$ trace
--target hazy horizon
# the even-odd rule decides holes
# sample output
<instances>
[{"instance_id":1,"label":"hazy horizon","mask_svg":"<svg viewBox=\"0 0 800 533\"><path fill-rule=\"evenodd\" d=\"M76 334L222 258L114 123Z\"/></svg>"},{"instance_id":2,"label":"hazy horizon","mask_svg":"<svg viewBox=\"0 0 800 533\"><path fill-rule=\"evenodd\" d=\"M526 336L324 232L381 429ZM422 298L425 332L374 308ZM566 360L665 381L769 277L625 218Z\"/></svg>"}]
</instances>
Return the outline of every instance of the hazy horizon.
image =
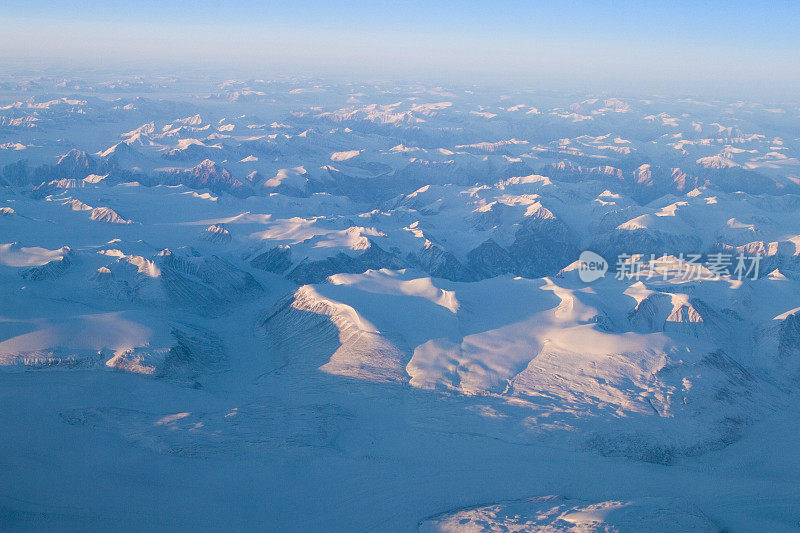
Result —
<instances>
[{"instance_id":1,"label":"hazy horizon","mask_svg":"<svg viewBox=\"0 0 800 533\"><path fill-rule=\"evenodd\" d=\"M387 2L356 2L345 6L314 1L285 5L247 1L223 6L212 2L180 3L167 6L154 2L136 3L82 1L67 6L54 2L6 7L0 26L0 45L5 51L5 70L42 69L131 70L238 73L258 76L267 73L367 77L465 83L513 84L558 89L620 89L747 96L784 97L795 93L800 83L800 64L796 61L798 5L787 1L762 8L743 2L674 2L667 6L652 2L628 2L600 5L589 2L571 2L557 7L538 3L511 2L498 9L471 2L408 3L399 8Z\"/></svg>"}]
</instances>

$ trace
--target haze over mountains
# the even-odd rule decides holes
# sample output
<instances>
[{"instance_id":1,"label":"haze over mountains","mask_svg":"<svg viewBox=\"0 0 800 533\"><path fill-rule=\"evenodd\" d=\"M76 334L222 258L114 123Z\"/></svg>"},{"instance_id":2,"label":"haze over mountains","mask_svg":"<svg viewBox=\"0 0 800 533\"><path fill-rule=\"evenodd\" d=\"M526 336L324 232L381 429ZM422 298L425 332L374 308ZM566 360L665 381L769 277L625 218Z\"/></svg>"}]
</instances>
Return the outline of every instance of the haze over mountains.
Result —
<instances>
[{"instance_id":1,"label":"haze over mountains","mask_svg":"<svg viewBox=\"0 0 800 533\"><path fill-rule=\"evenodd\" d=\"M73 78L16 76L0 80L0 394L8 403L1 416L0 524L13 529L106 527L122 519L136 527L253 526L292 530L388 529L429 531L518 529L593 530L790 530L799 524L797 425L788 415L797 405L800 337L800 104L581 94L379 83L331 83L313 79L215 80L172 77ZM706 267L692 280L647 265L648 277L581 282L577 260L582 250L596 251L613 265L619 254L651 255L672 266L683 253L761 255L758 279L717 278ZM87 497L69 488L76 479L89 484ZM110 496L124 491L128 505Z\"/></svg>"}]
</instances>

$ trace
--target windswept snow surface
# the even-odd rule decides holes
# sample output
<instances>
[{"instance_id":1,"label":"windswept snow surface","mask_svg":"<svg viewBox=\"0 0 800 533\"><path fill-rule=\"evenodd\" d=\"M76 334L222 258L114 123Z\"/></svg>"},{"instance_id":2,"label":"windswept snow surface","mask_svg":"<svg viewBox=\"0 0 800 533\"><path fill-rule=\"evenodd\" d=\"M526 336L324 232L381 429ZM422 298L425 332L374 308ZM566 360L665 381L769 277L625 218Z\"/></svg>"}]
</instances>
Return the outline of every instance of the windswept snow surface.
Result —
<instances>
[{"instance_id":1,"label":"windswept snow surface","mask_svg":"<svg viewBox=\"0 0 800 533\"><path fill-rule=\"evenodd\" d=\"M549 531L795 531L800 525L800 469L797 379L800 372L800 110L797 103L700 101L651 96L584 95L283 79L218 81L176 77L6 77L0 84L0 530ZM758 279L719 278L703 265L692 280L681 276L677 258L690 253L758 254L762 257ZM584 249L606 257L612 270L592 284L581 281L577 259ZM613 269L619 253L650 255L640 279L615 279Z\"/></svg>"}]
</instances>

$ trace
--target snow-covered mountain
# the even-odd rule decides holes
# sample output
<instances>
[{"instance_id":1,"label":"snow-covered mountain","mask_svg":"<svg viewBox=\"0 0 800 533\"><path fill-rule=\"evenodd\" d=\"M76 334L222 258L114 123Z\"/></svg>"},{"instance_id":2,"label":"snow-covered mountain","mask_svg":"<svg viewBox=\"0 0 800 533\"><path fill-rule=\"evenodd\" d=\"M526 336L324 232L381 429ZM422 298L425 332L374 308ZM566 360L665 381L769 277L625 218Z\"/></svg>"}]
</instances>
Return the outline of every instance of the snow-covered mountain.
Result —
<instances>
[{"instance_id":1,"label":"snow-covered mountain","mask_svg":"<svg viewBox=\"0 0 800 533\"><path fill-rule=\"evenodd\" d=\"M556 96L551 93L312 81L169 79L69 83L42 76L33 84L9 80L0 96L0 400L9 407L0 411L0 529L69 529L90 517L100 530L123 518L144 529L150 523L131 508L163 513L176 493L175 513L192 523L238 528L255 522L292 530L558 530L790 530L798 525L798 454L789 446L761 445L760 439L795 439L800 328L800 106L607 95ZM680 259L694 255L730 257L759 256L758 271L746 276L719 276L707 262L686 278ZM593 283L582 282L579 255L589 249L609 261L609 272ZM235 510L215 508L215 496L228 490L252 504ZM614 276L631 256L639 257L637 277ZM86 498L69 488L75 477L90 489ZM191 492L200 484L214 485L205 497ZM108 486L132 503L122 507Z\"/></svg>"}]
</instances>

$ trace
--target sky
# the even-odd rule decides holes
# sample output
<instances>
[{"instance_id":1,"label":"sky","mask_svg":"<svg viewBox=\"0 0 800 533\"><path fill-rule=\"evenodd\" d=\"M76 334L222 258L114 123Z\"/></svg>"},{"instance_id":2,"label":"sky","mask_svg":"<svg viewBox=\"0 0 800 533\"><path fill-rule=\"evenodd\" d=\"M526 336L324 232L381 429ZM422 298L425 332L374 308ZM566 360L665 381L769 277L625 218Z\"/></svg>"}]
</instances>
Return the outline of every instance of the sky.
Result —
<instances>
[{"instance_id":1,"label":"sky","mask_svg":"<svg viewBox=\"0 0 800 533\"><path fill-rule=\"evenodd\" d=\"M525 81L545 85L643 86L668 90L681 86L720 90L727 87L745 92L774 91L796 92L800 86L800 1L602 1L418 1L355 0L350 2L324 1L134 1L6 1L0 8L0 67L13 68L33 66L111 69L121 66L171 71L186 70L272 71L307 74L432 79L462 81Z\"/></svg>"}]
</instances>

